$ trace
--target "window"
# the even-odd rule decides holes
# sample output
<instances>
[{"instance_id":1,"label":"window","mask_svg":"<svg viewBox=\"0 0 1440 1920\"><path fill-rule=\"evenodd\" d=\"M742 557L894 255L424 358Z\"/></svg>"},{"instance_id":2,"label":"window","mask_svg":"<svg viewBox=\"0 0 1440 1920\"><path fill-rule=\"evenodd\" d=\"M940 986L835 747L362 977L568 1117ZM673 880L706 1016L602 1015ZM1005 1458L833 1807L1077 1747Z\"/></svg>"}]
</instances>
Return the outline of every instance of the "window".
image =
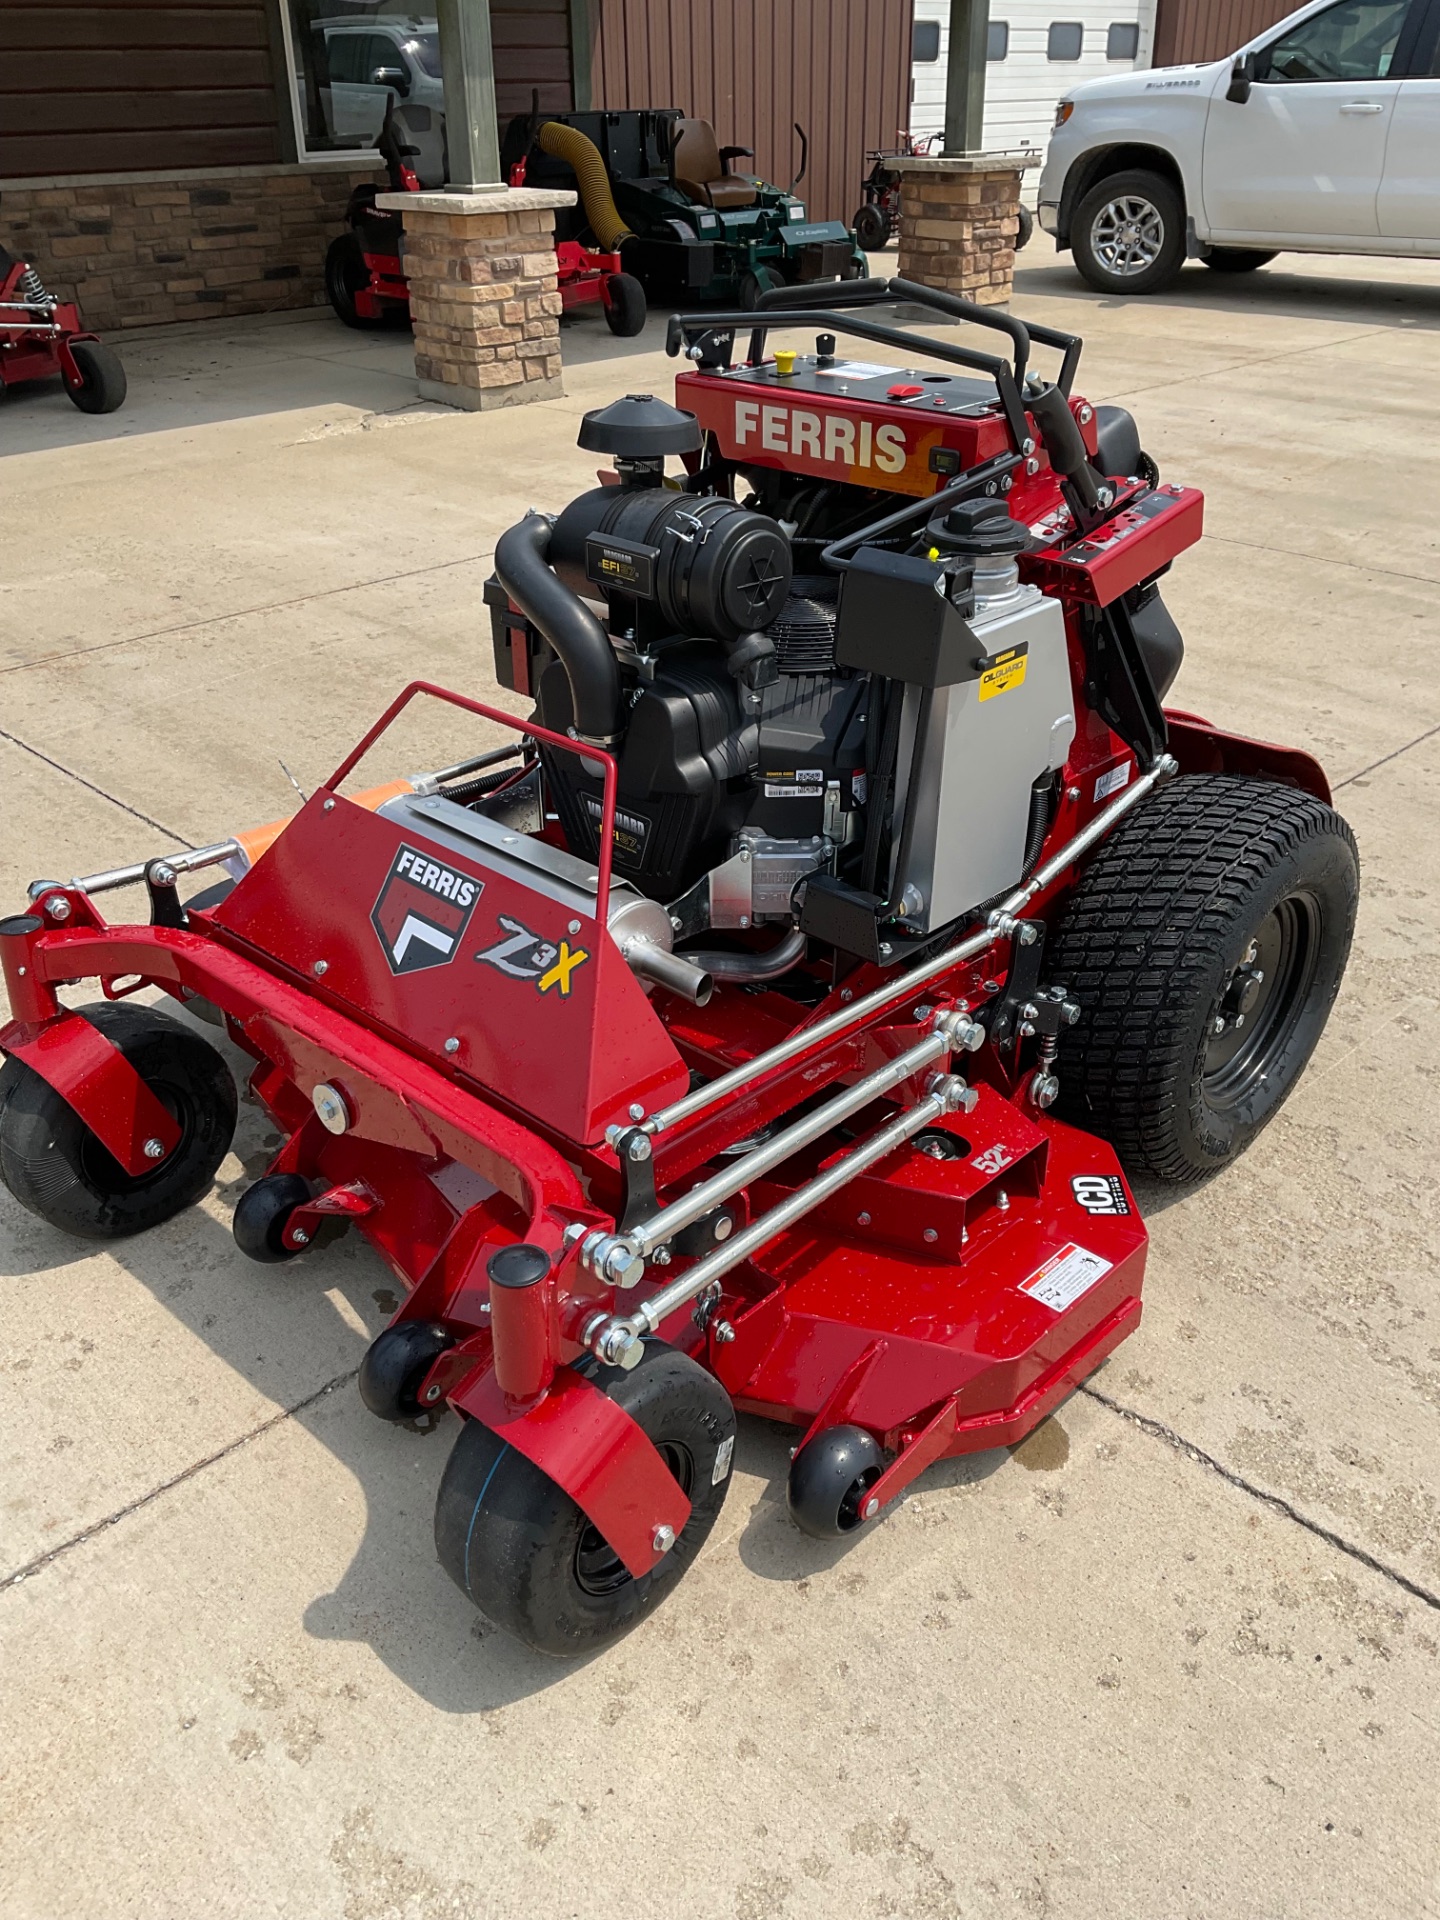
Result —
<instances>
[{"instance_id":1,"label":"window","mask_svg":"<svg viewBox=\"0 0 1440 1920\"><path fill-rule=\"evenodd\" d=\"M936 63L940 57L940 22L936 20L915 20L912 29L912 60L916 63Z\"/></svg>"},{"instance_id":2,"label":"window","mask_svg":"<svg viewBox=\"0 0 1440 1920\"><path fill-rule=\"evenodd\" d=\"M417 19L421 10L376 0L284 0L283 15L290 56L301 158L315 159L373 147L391 103L405 142L418 148L417 171L426 185L443 183L443 95L435 17ZM394 77L376 83L377 70Z\"/></svg>"},{"instance_id":3,"label":"window","mask_svg":"<svg viewBox=\"0 0 1440 1920\"><path fill-rule=\"evenodd\" d=\"M1139 25L1135 22L1119 22L1108 25L1106 48L1106 60L1133 60L1138 56L1139 38Z\"/></svg>"},{"instance_id":4,"label":"window","mask_svg":"<svg viewBox=\"0 0 1440 1920\"><path fill-rule=\"evenodd\" d=\"M1003 61L1008 57L1009 23L1003 20L992 20L988 23L987 62Z\"/></svg>"},{"instance_id":5,"label":"window","mask_svg":"<svg viewBox=\"0 0 1440 1920\"><path fill-rule=\"evenodd\" d=\"M376 70L405 71L396 41L386 37L346 28L327 28L324 33L325 47L331 85L370 85Z\"/></svg>"},{"instance_id":6,"label":"window","mask_svg":"<svg viewBox=\"0 0 1440 1920\"><path fill-rule=\"evenodd\" d=\"M1337 81L1351 83L1383 79L1388 75L1395 48L1409 8L1409 0L1341 0L1341 3L1296 25L1255 56L1255 79L1273 82Z\"/></svg>"},{"instance_id":7,"label":"window","mask_svg":"<svg viewBox=\"0 0 1440 1920\"><path fill-rule=\"evenodd\" d=\"M1083 24L1075 22L1060 22L1050 24L1047 41L1047 59L1051 61L1075 61L1080 59L1083 45Z\"/></svg>"}]
</instances>

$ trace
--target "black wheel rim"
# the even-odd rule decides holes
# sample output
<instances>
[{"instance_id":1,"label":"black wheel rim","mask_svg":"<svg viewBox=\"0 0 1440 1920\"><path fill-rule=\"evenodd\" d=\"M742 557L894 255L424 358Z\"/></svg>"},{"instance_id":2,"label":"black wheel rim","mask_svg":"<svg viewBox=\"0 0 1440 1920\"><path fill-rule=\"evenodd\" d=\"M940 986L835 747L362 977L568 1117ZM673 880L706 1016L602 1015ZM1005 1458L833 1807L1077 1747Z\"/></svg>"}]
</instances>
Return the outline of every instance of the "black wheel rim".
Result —
<instances>
[{"instance_id":1,"label":"black wheel rim","mask_svg":"<svg viewBox=\"0 0 1440 1920\"><path fill-rule=\"evenodd\" d=\"M575 1581L582 1591L593 1597L607 1597L629 1584L634 1577L597 1528L587 1521L577 1541L574 1558ZM655 1444L670 1472L688 1498L694 1477L693 1459L688 1449L679 1443L662 1441Z\"/></svg>"},{"instance_id":2,"label":"black wheel rim","mask_svg":"<svg viewBox=\"0 0 1440 1920\"><path fill-rule=\"evenodd\" d=\"M92 1191L110 1200L137 1193L161 1180L186 1156L195 1134L196 1118L190 1098L178 1089L158 1083L151 1083L151 1090L169 1112L180 1128L180 1138L175 1148L153 1167L138 1175L132 1175L115 1159L97 1136L87 1128L82 1129L78 1154L81 1176Z\"/></svg>"},{"instance_id":3,"label":"black wheel rim","mask_svg":"<svg viewBox=\"0 0 1440 1920\"><path fill-rule=\"evenodd\" d=\"M877 1465L868 1469L858 1477L847 1490L840 1504L837 1517L840 1529L844 1532L852 1531L862 1523L864 1518L863 1506L869 1490L881 1476L882 1469Z\"/></svg>"},{"instance_id":4,"label":"black wheel rim","mask_svg":"<svg viewBox=\"0 0 1440 1920\"><path fill-rule=\"evenodd\" d=\"M1254 1095L1273 1075L1306 1004L1315 975L1320 945L1320 903L1309 893L1297 892L1282 899L1256 928L1211 1013L1203 1067L1203 1089L1208 1104L1217 1111L1231 1110Z\"/></svg>"}]
</instances>

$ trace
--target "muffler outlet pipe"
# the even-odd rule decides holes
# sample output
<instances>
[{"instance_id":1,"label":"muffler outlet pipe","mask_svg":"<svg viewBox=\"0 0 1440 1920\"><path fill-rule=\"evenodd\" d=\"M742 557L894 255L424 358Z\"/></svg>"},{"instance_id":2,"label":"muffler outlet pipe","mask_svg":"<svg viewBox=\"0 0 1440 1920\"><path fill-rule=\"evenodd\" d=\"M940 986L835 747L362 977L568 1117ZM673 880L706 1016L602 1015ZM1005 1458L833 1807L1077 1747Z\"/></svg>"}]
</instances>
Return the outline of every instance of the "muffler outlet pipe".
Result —
<instances>
[{"instance_id":1,"label":"muffler outlet pipe","mask_svg":"<svg viewBox=\"0 0 1440 1920\"><path fill-rule=\"evenodd\" d=\"M525 1406L538 1400L550 1387L555 1369L554 1289L549 1283L553 1262L543 1248L523 1242L503 1247L491 1255L487 1264L494 1371L498 1385L510 1403Z\"/></svg>"},{"instance_id":2,"label":"muffler outlet pipe","mask_svg":"<svg viewBox=\"0 0 1440 1920\"><path fill-rule=\"evenodd\" d=\"M713 995L715 982L711 972L690 958L675 955L649 940L634 938L624 944L621 951L632 971L641 977L679 994L698 1007L706 1006Z\"/></svg>"},{"instance_id":3,"label":"muffler outlet pipe","mask_svg":"<svg viewBox=\"0 0 1440 1920\"><path fill-rule=\"evenodd\" d=\"M719 950L695 952L684 957L717 978L742 983L758 982L776 978L787 972L803 958L807 943L807 935L795 928L771 949L757 953Z\"/></svg>"},{"instance_id":4,"label":"muffler outlet pipe","mask_svg":"<svg viewBox=\"0 0 1440 1920\"><path fill-rule=\"evenodd\" d=\"M583 602L560 581L547 563L553 523L544 515L533 513L500 536L495 551L496 575L512 601L544 636L559 657L569 682L576 732L587 743L607 748L618 736L621 690L619 671L613 647L598 619Z\"/></svg>"}]
</instances>

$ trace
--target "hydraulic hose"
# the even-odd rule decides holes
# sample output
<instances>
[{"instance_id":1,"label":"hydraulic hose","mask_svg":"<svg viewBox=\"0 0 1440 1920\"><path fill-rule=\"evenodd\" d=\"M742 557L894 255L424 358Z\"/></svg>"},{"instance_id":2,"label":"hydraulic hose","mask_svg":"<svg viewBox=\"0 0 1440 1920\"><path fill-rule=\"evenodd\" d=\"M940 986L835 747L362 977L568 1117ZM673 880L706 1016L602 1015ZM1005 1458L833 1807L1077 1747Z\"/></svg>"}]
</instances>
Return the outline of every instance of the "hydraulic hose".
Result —
<instances>
[{"instance_id":1,"label":"hydraulic hose","mask_svg":"<svg viewBox=\"0 0 1440 1920\"><path fill-rule=\"evenodd\" d=\"M544 636L562 663L569 682L575 729L580 737L593 745L610 746L618 735L621 691L618 664L609 639L595 614L558 579L547 563L553 523L544 515L532 513L501 536L495 550L496 575L512 601Z\"/></svg>"},{"instance_id":2,"label":"hydraulic hose","mask_svg":"<svg viewBox=\"0 0 1440 1920\"><path fill-rule=\"evenodd\" d=\"M593 142L578 129L549 120L539 129L538 144L542 151L568 163L576 175L580 195L589 224L603 251L617 251L622 241L634 236L618 215L603 159Z\"/></svg>"}]
</instances>

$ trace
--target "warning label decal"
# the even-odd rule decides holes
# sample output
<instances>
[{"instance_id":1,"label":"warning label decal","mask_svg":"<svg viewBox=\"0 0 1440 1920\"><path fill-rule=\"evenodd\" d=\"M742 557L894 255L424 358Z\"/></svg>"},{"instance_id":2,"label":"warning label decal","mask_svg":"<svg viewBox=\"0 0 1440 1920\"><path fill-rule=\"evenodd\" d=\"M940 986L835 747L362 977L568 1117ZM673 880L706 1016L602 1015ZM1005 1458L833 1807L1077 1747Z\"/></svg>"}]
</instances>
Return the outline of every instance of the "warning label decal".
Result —
<instances>
[{"instance_id":1,"label":"warning label decal","mask_svg":"<svg viewBox=\"0 0 1440 1920\"><path fill-rule=\"evenodd\" d=\"M1019 1290L1029 1295L1054 1312L1062 1312L1087 1292L1111 1270L1113 1263L1073 1242L1063 1247L1020 1284Z\"/></svg>"}]
</instances>

